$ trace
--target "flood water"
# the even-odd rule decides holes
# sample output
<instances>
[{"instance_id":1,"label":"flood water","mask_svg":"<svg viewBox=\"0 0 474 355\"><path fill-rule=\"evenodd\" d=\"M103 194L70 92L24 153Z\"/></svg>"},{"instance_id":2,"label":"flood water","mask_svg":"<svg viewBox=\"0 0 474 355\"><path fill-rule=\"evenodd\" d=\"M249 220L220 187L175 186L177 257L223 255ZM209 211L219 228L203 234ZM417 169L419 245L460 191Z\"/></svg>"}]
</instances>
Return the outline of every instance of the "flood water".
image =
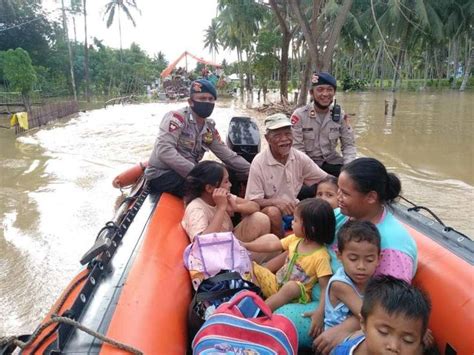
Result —
<instances>
[{"instance_id":1,"label":"flood water","mask_svg":"<svg viewBox=\"0 0 474 355\"><path fill-rule=\"evenodd\" d=\"M153 104L110 107L79 114L75 117L16 138L12 130L0 129L0 336L24 333L33 331L72 276L80 269L79 259L92 244L102 225L112 217L120 192L111 186L112 177L136 162L146 160L150 154L161 118L167 111L181 107L184 103ZM364 93L338 94L338 101L348 114L354 114L350 119L356 133L359 155L376 157L401 178L404 196L431 209L448 225L473 237L474 160L473 133L474 93L447 92L443 93L401 93L396 95L398 102L396 116L384 117L384 100L391 95L387 93ZM214 114L221 136L225 136L229 120L232 116L245 115L256 117L261 122L264 116L241 108L237 101L219 101Z\"/></svg>"}]
</instances>

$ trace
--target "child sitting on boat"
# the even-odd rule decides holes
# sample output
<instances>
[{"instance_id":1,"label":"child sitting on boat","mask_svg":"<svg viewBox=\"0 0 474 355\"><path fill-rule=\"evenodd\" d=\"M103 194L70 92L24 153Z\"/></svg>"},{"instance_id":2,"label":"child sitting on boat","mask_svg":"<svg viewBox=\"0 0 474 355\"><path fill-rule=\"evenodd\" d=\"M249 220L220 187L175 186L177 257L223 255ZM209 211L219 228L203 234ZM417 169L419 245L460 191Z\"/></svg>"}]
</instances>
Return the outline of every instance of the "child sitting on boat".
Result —
<instances>
[{"instance_id":1,"label":"child sitting on boat","mask_svg":"<svg viewBox=\"0 0 474 355\"><path fill-rule=\"evenodd\" d=\"M270 222L268 217L260 212L260 208L257 203L236 196L230 193L231 185L228 172L224 165L215 161L202 161L192 169L186 178L184 200L186 204L182 225L191 242L196 235L220 232L233 232L240 241L249 242L261 236L270 232ZM243 215L242 221L234 227L231 219L235 212Z\"/></svg>"},{"instance_id":2,"label":"child sitting on boat","mask_svg":"<svg viewBox=\"0 0 474 355\"><path fill-rule=\"evenodd\" d=\"M316 195L317 198L321 198L329 203L334 210L338 207L337 197L338 187L337 182L337 178L331 175L326 176L317 186Z\"/></svg>"},{"instance_id":3,"label":"child sitting on boat","mask_svg":"<svg viewBox=\"0 0 474 355\"><path fill-rule=\"evenodd\" d=\"M271 252L288 250L288 256L284 265L275 274L264 267L254 263L254 272L256 281L260 286L270 308L274 310L292 301L297 301L301 303L311 302L311 294L313 286L318 282L323 293L326 287L332 272L330 264L330 257L326 245L333 242L335 230L335 220L333 210L329 204L324 200L312 198L304 200L296 206L293 223L293 234L280 240L276 235L268 235L249 243L243 243L248 250L258 252ZM324 300L316 312L315 319L322 331L324 312Z\"/></svg>"},{"instance_id":4,"label":"child sitting on boat","mask_svg":"<svg viewBox=\"0 0 474 355\"><path fill-rule=\"evenodd\" d=\"M409 355L414 354L421 354L423 350L423 336L426 331L431 308L430 302L425 293L404 281L390 276L379 276L369 282L365 294L360 314L361 316L360 322L362 331L353 335L334 349L334 355L345 355L352 354L359 355L380 353L384 351L388 353Z\"/></svg>"},{"instance_id":5,"label":"child sitting on boat","mask_svg":"<svg viewBox=\"0 0 474 355\"><path fill-rule=\"evenodd\" d=\"M325 330L341 323L350 315L358 315L361 309L363 296L368 283L374 274L379 262L381 248L380 235L375 225L368 221L349 221L342 226L337 235L337 244L338 246L337 255L343 266L338 269L330 279L326 291L325 300L325 315L324 322Z\"/></svg>"}]
</instances>

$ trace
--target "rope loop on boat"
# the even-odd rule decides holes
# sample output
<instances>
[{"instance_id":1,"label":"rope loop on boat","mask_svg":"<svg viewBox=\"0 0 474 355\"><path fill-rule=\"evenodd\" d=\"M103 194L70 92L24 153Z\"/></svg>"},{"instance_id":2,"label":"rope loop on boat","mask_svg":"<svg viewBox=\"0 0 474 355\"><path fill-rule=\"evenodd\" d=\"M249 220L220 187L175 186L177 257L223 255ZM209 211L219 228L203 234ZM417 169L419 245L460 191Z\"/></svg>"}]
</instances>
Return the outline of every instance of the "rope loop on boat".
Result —
<instances>
[{"instance_id":1,"label":"rope loop on boat","mask_svg":"<svg viewBox=\"0 0 474 355\"><path fill-rule=\"evenodd\" d=\"M121 350L127 351L132 354L141 355L144 353L136 348L130 345L120 342L88 328L80 323L70 318L56 315L52 315L51 320L52 324L54 322L67 324L72 326L100 340L105 343L107 343Z\"/></svg>"},{"instance_id":2,"label":"rope loop on boat","mask_svg":"<svg viewBox=\"0 0 474 355\"><path fill-rule=\"evenodd\" d=\"M18 336L4 336L0 337L0 349L7 348L11 346L11 345L15 345L17 347L23 348L25 343L20 340Z\"/></svg>"},{"instance_id":3,"label":"rope loop on boat","mask_svg":"<svg viewBox=\"0 0 474 355\"><path fill-rule=\"evenodd\" d=\"M74 327L92 336L121 350L127 351L132 354L141 355L144 353L136 348L127 344L115 340L102 334L90 329L78 322L70 318L53 314L49 320L41 325L30 337L27 342L23 342L16 336L9 336L0 338L0 348L7 347L11 345L24 349L34 342L44 329L55 323L63 323Z\"/></svg>"},{"instance_id":4,"label":"rope loop on boat","mask_svg":"<svg viewBox=\"0 0 474 355\"><path fill-rule=\"evenodd\" d=\"M415 211L413 212L418 212L421 210L423 210L427 212L443 227L443 231L447 233L448 232L454 232L460 235L465 238L470 239L467 235L460 232L454 228L446 225L433 211L426 207L418 205L411 201L401 195L399 195L400 198L413 206L413 207L406 208L408 212Z\"/></svg>"}]
</instances>

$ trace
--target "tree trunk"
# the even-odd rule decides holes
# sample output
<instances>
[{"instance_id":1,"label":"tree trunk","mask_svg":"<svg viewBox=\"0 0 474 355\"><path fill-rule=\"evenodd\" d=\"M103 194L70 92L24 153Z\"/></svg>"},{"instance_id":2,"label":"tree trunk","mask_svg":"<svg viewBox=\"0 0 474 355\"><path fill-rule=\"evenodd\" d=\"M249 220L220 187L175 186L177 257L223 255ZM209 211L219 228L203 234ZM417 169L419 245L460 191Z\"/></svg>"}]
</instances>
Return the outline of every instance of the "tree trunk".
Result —
<instances>
[{"instance_id":1,"label":"tree trunk","mask_svg":"<svg viewBox=\"0 0 474 355\"><path fill-rule=\"evenodd\" d=\"M450 62L452 58L452 43L451 39L449 39L448 46L448 53L447 64L446 79L450 80L449 79L451 75L451 71L450 70L451 66Z\"/></svg>"},{"instance_id":2,"label":"tree trunk","mask_svg":"<svg viewBox=\"0 0 474 355\"><path fill-rule=\"evenodd\" d=\"M247 63L246 68L246 81L247 99L247 103L246 105L249 109L252 105L253 101L253 85L252 80L253 80L250 63L251 63L251 56L248 50L246 52Z\"/></svg>"},{"instance_id":3,"label":"tree trunk","mask_svg":"<svg viewBox=\"0 0 474 355\"><path fill-rule=\"evenodd\" d=\"M317 30L317 26L319 9L321 1L319 0L313 0L311 27L310 25L301 9L298 0L289 0L290 7L298 22L305 38L307 44L312 66L316 68L318 72L320 68L320 59L316 38L319 38L319 34ZM311 64L309 69L311 71ZM302 86L304 85L302 82Z\"/></svg>"},{"instance_id":4,"label":"tree trunk","mask_svg":"<svg viewBox=\"0 0 474 355\"><path fill-rule=\"evenodd\" d=\"M88 50L87 29L87 6L86 4L87 0L83 0L83 4L84 24L84 29L85 33L84 40L84 68L86 85L85 89L85 93L87 102L90 102L89 75L89 57Z\"/></svg>"},{"instance_id":5,"label":"tree trunk","mask_svg":"<svg viewBox=\"0 0 474 355\"><path fill-rule=\"evenodd\" d=\"M75 81L74 72L72 53L70 42L68 36L68 29L67 25L66 14L64 4L64 0L61 0L62 10L62 16L64 35L64 40L66 41L68 49L69 62L70 72L71 84L73 93L74 101L77 101L77 97Z\"/></svg>"},{"instance_id":6,"label":"tree trunk","mask_svg":"<svg viewBox=\"0 0 474 355\"><path fill-rule=\"evenodd\" d=\"M472 63L474 55L474 51L472 48L472 43L470 38L466 38L466 57L464 69L464 75L462 83L460 87L459 91L464 91L467 85L470 76L471 68Z\"/></svg>"},{"instance_id":7,"label":"tree trunk","mask_svg":"<svg viewBox=\"0 0 474 355\"><path fill-rule=\"evenodd\" d=\"M352 5L352 0L345 0L342 6L337 15L331 30L331 33L328 40L325 44L325 48L322 61L322 65L321 70L325 71L329 71L331 66L332 59L334 51L336 45L342 28L345 22Z\"/></svg>"},{"instance_id":8,"label":"tree trunk","mask_svg":"<svg viewBox=\"0 0 474 355\"><path fill-rule=\"evenodd\" d=\"M77 34L76 27L75 16L73 16L72 19L73 23L74 39L75 43L77 43Z\"/></svg>"},{"instance_id":9,"label":"tree trunk","mask_svg":"<svg viewBox=\"0 0 474 355\"><path fill-rule=\"evenodd\" d=\"M120 7L118 7L117 12L118 17L119 35L120 53L120 59L122 63L122 50L123 52L122 45L122 37L121 24Z\"/></svg>"},{"instance_id":10,"label":"tree trunk","mask_svg":"<svg viewBox=\"0 0 474 355\"><path fill-rule=\"evenodd\" d=\"M270 0L269 2L276 16L282 33L281 46L282 50L281 53L279 78L280 76L280 99L281 103L283 100L282 98L288 99L288 72L289 50L289 46L291 41L292 35L283 16L284 15L286 16L286 12L283 14L281 13L275 0ZM284 2L285 10L286 10L286 5Z\"/></svg>"},{"instance_id":11,"label":"tree trunk","mask_svg":"<svg viewBox=\"0 0 474 355\"><path fill-rule=\"evenodd\" d=\"M22 93L22 100L26 110L29 113L31 113L31 107L30 98L28 93Z\"/></svg>"},{"instance_id":12,"label":"tree trunk","mask_svg":"<svg viewBox=\"0 0 474 355\"><path fill-rule=\"evenodd\" d=\"M451 83L451 88L455 90L457 83L457 77L459 66L459 37L456 37L453 41L453 79Z\"/></svg>"},{"instance_id":13,"label":"tree trunk","mask_svg":"<svg viewBox=\"0 0 474 355\"><path fill-rule=\"evenodd\" d=\"M280 97L282 102L283 98L288 99L288 74L289 52L289 47L291 39L291 35L288 33L283 33L282 40L282 48L280 64Z\"/></svg>"},{"instance_id":14,"label":"tree trunk","mask_svg":"<svg viewBox=\"0 0 474 355\"><path fill-rule=\"evenodd\" d=\"M394 69L394 73L392 87L392 92L394 92L400 87L401 75L401 69L405 55L407 43L407 41L409 37L409 31L410 27L407 26L405 33L400 44L400 50L397 59L396 65Z\"/></svg>"},{"instance_id":15,"label":"tree trunk","mask_svg":"<svg viewBox=\"0 0 474 355\"><path fill-rule=\"evenodd\" d=\"M429 60L429 55L428 50L427 48L424 54L425 57L424 62L424 66L425 64L423 87L421 88L425 89L427 85L428 78L429 66L430 61Z\"/></svg>"},{"instance_id":16,"label":"tree trunk","mask_svg":"<svg viewBox=\"0 0 474 355\"><path fill-rule=\"evenodd\" d=\"M381 65L380 82L380 86L381 90L384 90L384 86L385 68L384 61L385 49L382 50L381 59ZM383 48L383 43L382 46Z\"/></svg>"},{"instance_id":17,"label":"tree trunk","mask_svg":"<svg viewBox=\"0 0 474 355\"><path fill-rule=\"evenodd\" d=\"M237 47L238 70L239 71L240 89L240 95L242 102L244 98L244 85L245 85L243 77L242 68L242 53L239 47L238 49Z\"/></svg>"},{"instance_id":18,"label":"tree trunk","mask_svg":"<svg viewBox=\"0 0 474 355\"><path fill-rule=\"evenodd\" d=\"M439 50L440 49L436 48L433 51L433 56L435 68L436 74L436 76L438 80L442 78L442 74L441 69L440 67L438 58Z\"/></svg>"},{"instance_id":19,"label":"tree trunk","mask_svg":"<svg viewBox=\"0 0 474 355\"><path fill-rule=\"evenodd\" d=\"M300 93L298 100L297 107L299 107L304 106L307 102L308 93L310 86L310 78L312 74L311 66L312 62L311 54L309 50L308 50L306 54L306 65L303 71L302 72L301 78Z\"/></svg>"}]
</instances>

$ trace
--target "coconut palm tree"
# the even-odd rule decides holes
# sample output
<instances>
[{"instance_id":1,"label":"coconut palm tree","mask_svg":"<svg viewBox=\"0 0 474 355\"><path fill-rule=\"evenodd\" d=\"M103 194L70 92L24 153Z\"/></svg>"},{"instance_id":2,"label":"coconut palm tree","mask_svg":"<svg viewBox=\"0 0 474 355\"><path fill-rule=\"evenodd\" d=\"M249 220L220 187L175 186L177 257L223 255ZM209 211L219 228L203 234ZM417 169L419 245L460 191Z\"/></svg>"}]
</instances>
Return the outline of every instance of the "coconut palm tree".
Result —
<instances>
[{"instance_id":1,"label":"coconut palm tree","mask_svg":"<svg viewBox=\"0 0 474 355\"><path fill-rule=\"evenodd\" d=\"M215 56L219 51L220 43L219 45L218 30L218 23L216 19L213 19L211 24L205 31L204 44L204 48L208 48L211 53L213 60L214 62L215 60Z\"/></svg>"},{"instance_id":2,"label":"coconut palm tree","mask_svg":"<svg viewBox=\"0 0 474 355\"><path fill-rule=\"evenodd\" d=\"M250 94L251 88L251 68L250 64L254 51L253 45L255 42L255 37L259 30L261 21L263 20L264 16L267 11L266 7L253 1L229 0L218 0L218 9L220 12L218 16L218 34L220 42L224 49L235 49L237 53L239 73L241 83L240 88L241 97L243 97L243 89L244 85L243 76L243 53L246 52L247 66L247 88Z\"/></svg>"},{"instance_id":3,"label":"coconut palm tree","mask_svg":"<svg viewBox=\"0 0 474 355\"><path fill-rule=\"evenodd\" d=\"M135 21L130 12L130 8L134 8L136 10L141 14L140 10L138 8L135 0L110 0L110 2L106 4L104 17L107 16L106 24L108 29L111 26L114 20L115 16L116 11L118 15L119 35L120 45L120 50L122 53L122 40L121 21L120 14L122 10L125 13L127 17L132 23L135 28L136 24Z\"/></svg>"},{"instance_id":4,"label":"coconut palm tree","mask_svg":"<svg viewBox=\"0 0 474 355\"><path fill-rule=\"evenodd\" d=\"M400 81L400 72L408 50L416 47L422 39L430 36L434 39L441 39L442 33L442 22L434 6L436 2L425 0L402 0L395 2L390 1L386 3L379 2L376 4L371 0L371 9L375 24L380 34L380 40L383 41L386 48L387 54L391 55L387 47L395 47L397 53L393 56L394 68L394 72L392 84L392 91L394 91L399 87ZM386 38L393 40L388 44Z\"/></svg>"}]
</instances>

